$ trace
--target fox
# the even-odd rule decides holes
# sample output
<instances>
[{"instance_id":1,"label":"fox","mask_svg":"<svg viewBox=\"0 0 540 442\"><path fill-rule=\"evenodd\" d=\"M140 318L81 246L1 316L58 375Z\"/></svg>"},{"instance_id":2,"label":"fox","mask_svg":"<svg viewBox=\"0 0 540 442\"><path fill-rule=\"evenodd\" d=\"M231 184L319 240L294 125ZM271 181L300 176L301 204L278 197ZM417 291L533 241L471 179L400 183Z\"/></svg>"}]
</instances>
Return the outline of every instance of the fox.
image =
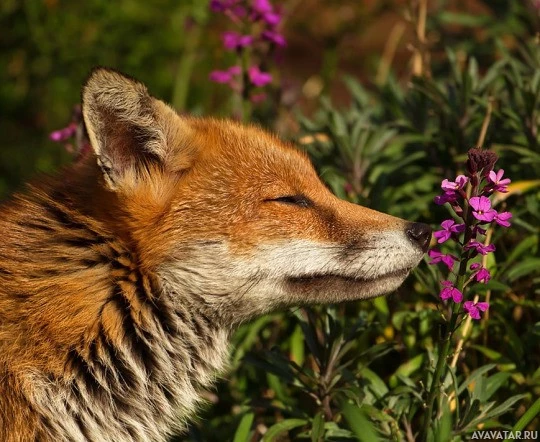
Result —
<instances>
[{"instance_id":1,"label":"fox","mask_svg":"<svg viewBox=\"0 0 540 442\"><path fill-rule=\"evenodd\" d=\"M38 179L3 203L0 209L0 436L1 442L50 441L165 441L170 435L182 432L199 407L204 392L226 368L231 334L242 323L269 312L299 306L366 299L393 292L421 260L430 242L431 230L427 224L410 222L336 198L320 179L305 152L258 127L233 121L182 115L150 94L144 84L112 69L101 67L92 70L82 89L82 114L91 149L89 153L52 176Z\"/></svg>"}]
</instances>

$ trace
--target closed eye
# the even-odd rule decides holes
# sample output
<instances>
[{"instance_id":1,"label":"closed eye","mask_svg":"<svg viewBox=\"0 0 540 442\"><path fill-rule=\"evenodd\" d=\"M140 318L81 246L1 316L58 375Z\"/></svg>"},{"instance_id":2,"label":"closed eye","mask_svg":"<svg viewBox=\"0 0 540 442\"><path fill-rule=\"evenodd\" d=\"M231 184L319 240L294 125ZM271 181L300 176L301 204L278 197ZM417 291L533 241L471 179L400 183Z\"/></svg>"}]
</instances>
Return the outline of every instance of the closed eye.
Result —
<instances>
[{"instance_id":1,"label":"closed eye","mask_svg":"<svg viewBox=\"0 0 540 442\"><path fill-rule=\"evenodd\" d=\"M307 208L313 206L313 202L308 198L302 195L292 195L288 196L284 196L265 200L265 201L294 205Z\"/></svg>"}]
</instances>

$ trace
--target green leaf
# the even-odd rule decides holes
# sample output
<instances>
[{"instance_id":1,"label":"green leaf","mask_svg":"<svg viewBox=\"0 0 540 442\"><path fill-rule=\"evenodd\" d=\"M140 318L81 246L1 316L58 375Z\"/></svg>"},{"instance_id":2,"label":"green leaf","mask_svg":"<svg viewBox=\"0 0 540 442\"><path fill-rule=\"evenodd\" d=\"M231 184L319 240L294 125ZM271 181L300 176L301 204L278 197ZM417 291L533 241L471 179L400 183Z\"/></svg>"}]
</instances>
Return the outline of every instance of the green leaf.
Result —
<instances>
[{"instance_id":1,"label":"green leaf","mask_svg":"<svg viewBox=\"0 0 540 442\"><path fill-rule=\"evenodd\" d=\"M343 402L341 405L342 412L346 419L352 431L361 442L379 442L380 440L373 425L366 416L361 408L348 402Z\"/></svg>"},{"instance_id":2,"label":"green leaf","mask_svg":"<svg viewBox=\"0 0 540 442\"><path fill-rule=\"evenodd\" d=\"M279 441L278 436L280 436L295 428L297 428L305 425L309 422L305 419L291 418L290 419L286 419L275 424L268 429L262 438L260 442L268 442Z\"/></svg>"},{"instance_id":3,"label":"green leaf","mask_svg":"<svg viewBox=\"0 0 540 442\"><path fill-rule=\"evenodd\" d=\"M490 399L497 390L511 377L511 373L505 372L499 372L487 378L485 384L484 391L480 399L484 402Z\"/></svg>"},{"instance_id":4,"label":"green leaf","mask_svg":"<svg viewBox=\"0 0 540 442\"><path fill-rule=\"evenodd\" d=\"M502 354L501 353L487 347L479 345L471 345L471 348L473 348L479 351L487 357L492 360L498 360L502 358Z\"/></svg>"},{"instance_id":5,"label":"green leaf","mask_svg":"<svg viewBox=\"0 0 540 442\"><path fill-rule=\"evenodd\" d=\"M388 304L386 298L381 296L374 299L373 302L374 306L378 312L379 311L384 317L388 317L389 312Z\"/></svg>"},{"instance_id":6,"label":"green leaf","mask_svg":"<svg viewBox=\"0 0 540 442\"><path fill-rule=\"evenodd\" d=\"M538 235L530 235L521 241L518 245L513 248L506 258L505 262L504 267L501 271L502 273L504 268L506 268L518 258L524 254L533 250L538 246L538 242L539 240Z\"/></svg>"},{"instance_id":7,"label":"green leaf","mask_svg":"<svg viewBox=\"0 0 540 442\"><path fill-rule=\"evenodd\" d=\"M304 362L305 357L304 336L302 332L302 328L297 324L291 336L290 341L290 346L291 360L295 362L297 365L302 366Z\"/></svg>"},{"instance_id":8,"label":"green leaf","mask_svg":"<svg viewBox=\"0 0 540 442\"><path fill-rule=\"evenodd\" d=\"M488 420L493 419L509 411L514 404L518 401L527 396L526 394L522 394L513 396L505 401L500 405L491 409L486 413L481 413L480 416L470 422L469 426L472 427L477 425Z\"/></svg>"},{"instance_id":9,"label":"green leaf","mask_svg":"<svg viewBox=\"0 0 540 442\"><path fill-rule=\"evenodd\" d=\"M247 351L251 348L258 337L260 332L268 323L272 322L276 319L276 315L265 315L255 320L248 326L243 326L237 333L235 337L237 339L234 354L232 358L232 363L233 367L237 367ZM239 334L243 332L243 335Z\"/></svg>"},{"instance_id":10,"label":"green leaf","mask_svg":"<svg viewBox=\"0 0 540 442\"><path fill-rule=\"evenodd\" d=\"M434 430L434 436L436 441L450 441L452 432L452 414L447 403L444 403L441 414L440 418L436 419L433 424Z\"/></svg>"},{"instance_id":11,"label":"green leaf","mask_svg":"<svg viewBox=\"0 0 540 442\"><path fill-rule=\"evenodd\" d=\"M540 398L538 398L529 409L523 414L515 425L512 429L513 432L521 431L526 428L526 427L536 416L540 414Z\"/></svg>"},{"instance_id":12,"label":"green leaf","mask_svg":"<svg viewBox=\"0 0 540 442\"><path fill-rule=\"evenodd\" d=\"M252 426L254 418L254 412L249 412L244 415L241 420L235 433L234 437L233 442L248 442L250 439L251 426Z\"/></svg>"},{"instance_id":13,"label":"green leaf","mask_svg":"<svg viewBox=\"0 0 540 442\"><path fill-rule=\"evenodd\" d=\"M396 387L398 384L398 376L409 377L413 373L421 368L424 360L425 354L421 353L411 359L400 365L394 374L390 378L389 385L392 387Z\"/></svg>"},{"instance_id":14,"label":"green leaf","mask_svg":"<svg viewBox=\"0 0 540 442\"><path fill-rule=\"evenodd\" d=\"M366 367L363 367L359 374L365 379L369 382L370 389L375 395L379 399L383 397L388 393L388 388L382 379L374 372L370 370Z\"/></svg>"},{"instance_id":15,"label":"green leaf","mask_svg":"<svg viewBox=\"0 0 540 442\"><path fill-rule=\"evenodd\" d=\"M314 418L312 423L311 436L311 442L323 442L324 432L324 426L325 422L323 417L322 412L318 412Z\"/></svg>"},{"instance_id":16,"label":"green leaf","mask_svg":"<svg viewBox=\"0 0 540 442\"><path fill-rule=\"evenodd\" d=\"M509 280L513 282L515 280L532 273L538 273L540 270L540 258L530 258L515 265L508 271L507 276Z\"/></svg>"},{"instance_id":17,"label":"green leaf","mask_svg":"<svg viewBox=\"0 0 540 442\"><path fill-rule=\"evenodd\" d=\"M465 389L469 385L475 383L477 379L485 374L489 371L496 367L496 364L487 364L473 371L462 383L459 387L457 391L457 395L460 395Z\"/></svg>"}]
</instances>

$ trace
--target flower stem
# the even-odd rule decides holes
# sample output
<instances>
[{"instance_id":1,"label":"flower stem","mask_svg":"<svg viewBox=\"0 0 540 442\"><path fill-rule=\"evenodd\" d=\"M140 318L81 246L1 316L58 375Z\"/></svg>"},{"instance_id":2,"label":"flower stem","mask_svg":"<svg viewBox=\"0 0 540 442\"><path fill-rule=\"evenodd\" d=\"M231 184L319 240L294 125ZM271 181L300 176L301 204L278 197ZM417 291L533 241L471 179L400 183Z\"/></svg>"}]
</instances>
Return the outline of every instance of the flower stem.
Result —
<instances>
[{"instance_id":1,"label":"flower stem","mask_svg":"<svg viewBox=\"0 0 540 442\"><path fill-rule=\"evenodd\" d=\"M448 358L453 336L459 316L459 309L461 304L454 303L453 305L448 327L445 333L438 356L436 365L428 395L426 412L424 416L422 435L423 436L421 440L426 441L427 439L435 402L440 393L441 379L443 376L443 369L445 366ZM467 265L469 258L469 253L464 251L461 256L460 265L455 287L462 292L465 281Z\"/></svg>"}]
</instances>

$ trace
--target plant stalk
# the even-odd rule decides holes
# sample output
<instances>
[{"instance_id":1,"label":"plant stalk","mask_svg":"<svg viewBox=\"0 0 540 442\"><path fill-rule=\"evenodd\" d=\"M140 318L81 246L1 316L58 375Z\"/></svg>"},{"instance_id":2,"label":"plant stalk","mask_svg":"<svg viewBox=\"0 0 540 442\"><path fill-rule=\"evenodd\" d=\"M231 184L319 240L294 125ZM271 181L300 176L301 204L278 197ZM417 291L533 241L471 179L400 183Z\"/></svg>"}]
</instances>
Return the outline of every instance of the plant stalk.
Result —
<instances>
[{"instance_id":1,"label":"plant stalk","mask_svg":"<svg viewBox=\"0 0 540 442\"><path fill-rule=\"evenodd\" d=\"M448 358L453 336L459 316L459 307L461 304L454 303L448 328L443 339L443 344L439 353L428 396L426 414L424 415L422 435L422 440L426 442L432 417L435 401L438 395L441 384L441 380L443 369L446 364ZM455 287L462 292L465 281L466 272L469 256L468 252L463 251L461 255L460 264L458 275L456 282Z\"/></svg>"}]
</instances>

